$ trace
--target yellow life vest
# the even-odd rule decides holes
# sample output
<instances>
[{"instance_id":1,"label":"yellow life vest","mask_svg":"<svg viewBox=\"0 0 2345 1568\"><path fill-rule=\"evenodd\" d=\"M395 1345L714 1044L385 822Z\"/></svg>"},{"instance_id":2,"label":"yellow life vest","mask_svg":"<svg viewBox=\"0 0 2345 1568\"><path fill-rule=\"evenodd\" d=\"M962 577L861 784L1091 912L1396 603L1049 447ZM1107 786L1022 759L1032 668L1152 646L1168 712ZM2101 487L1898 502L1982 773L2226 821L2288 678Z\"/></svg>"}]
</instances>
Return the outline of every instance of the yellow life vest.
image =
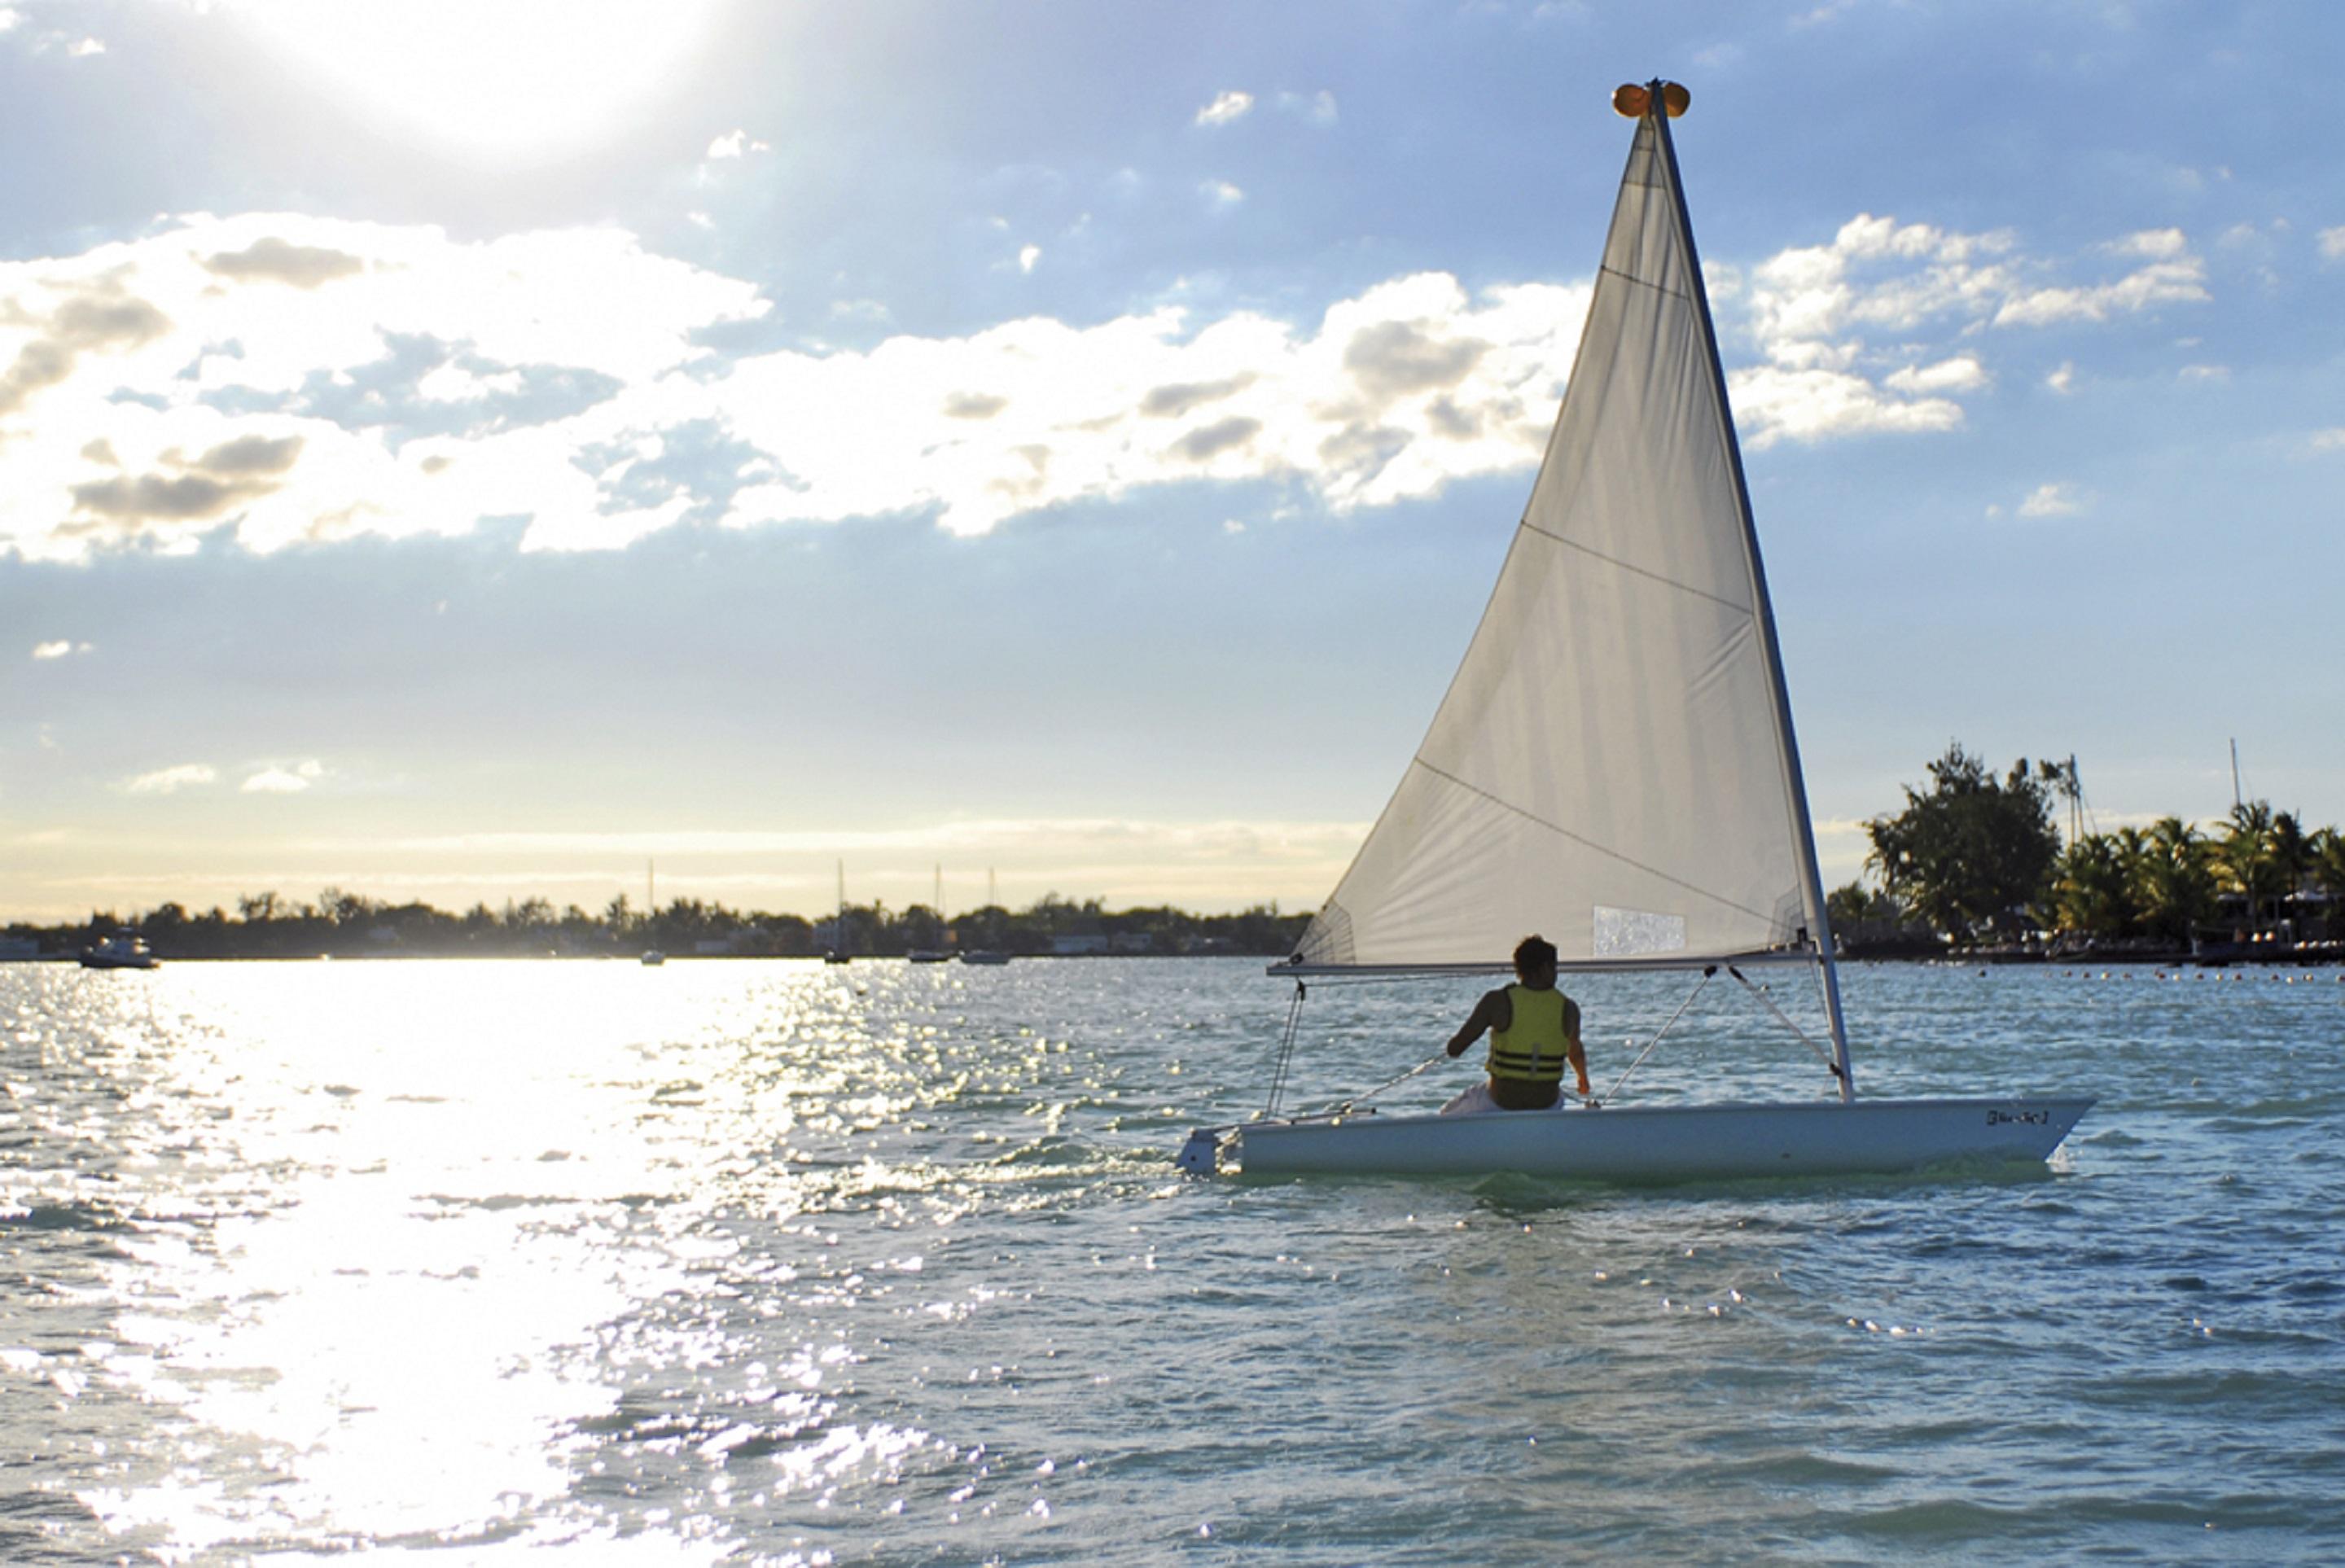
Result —
<instances>
[{"instance_id":1,"label":"yellow life vest","mask_svg":"<svg viewBox=\"0 0 2345 1568\"><path fill-rule=\"evenodd\" d=\"M1539 1084L1560 1084L1567 1061L1567 1052L1578 1028L1578 1007L1555 988L1541 990L1514 984L1507 988L1513 1014L1508 1028L1493 1031L1487 1070L1494 1079L1511 1079Z\"/></svg>"}]
</instances>

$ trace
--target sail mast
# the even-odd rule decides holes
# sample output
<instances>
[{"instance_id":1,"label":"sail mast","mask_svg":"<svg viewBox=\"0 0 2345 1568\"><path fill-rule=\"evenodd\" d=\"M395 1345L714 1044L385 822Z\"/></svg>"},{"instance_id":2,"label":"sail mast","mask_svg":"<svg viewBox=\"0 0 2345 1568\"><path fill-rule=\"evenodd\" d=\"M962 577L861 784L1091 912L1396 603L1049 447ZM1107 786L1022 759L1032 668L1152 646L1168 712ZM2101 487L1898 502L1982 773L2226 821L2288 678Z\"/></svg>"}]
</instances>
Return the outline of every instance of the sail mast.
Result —
<instances>
[{"instance_id":1,"label":"sail mast","mask_svg":"<svg viewBox=\"0 0 2345 1568\"><path fill-rule=\"evenodd\" d=\"M1649 113L1655 122L1658 145L1668 169L1675 218L1689 264L1690 285L1698 306L1732 478L1732 491L1747 543L1746 554L1764 663L1770 677L1781 740L1780 755L1811 936L1821 961L1823 996L1842 1101L1853 1099L1853 1087L1837 974L1836 954L1826 912L1811 818L1778 640L1742 461L1704 281L1670 128L1665 81L1657 78L1649 85Z\"/></svg>"}]
</instances>

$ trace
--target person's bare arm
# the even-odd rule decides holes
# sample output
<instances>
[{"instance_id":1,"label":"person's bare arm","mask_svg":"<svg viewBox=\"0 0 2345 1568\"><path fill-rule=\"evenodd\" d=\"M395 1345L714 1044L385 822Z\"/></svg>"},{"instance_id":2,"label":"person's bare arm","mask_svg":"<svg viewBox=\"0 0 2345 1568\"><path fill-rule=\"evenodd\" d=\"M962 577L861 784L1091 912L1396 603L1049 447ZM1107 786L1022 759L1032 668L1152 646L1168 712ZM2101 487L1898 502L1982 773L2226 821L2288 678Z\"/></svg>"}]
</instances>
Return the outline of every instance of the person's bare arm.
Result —
<instances>
[{"instance_id":1,"label":"person's bare arm","mask_svg":"<svg viewBox=\"0 0 2345 1568\"><path fill-rule=\"evenodd\" d=\"M1568 1043L1567 1058L1577 1075L1577 1091L1583 1098L1592 1093L1581 1037L1579 1010L1577 1003L1567 999L1565 1023Z\"/></svg>"},{"instance_id":2,"label":"person's bare arm","mask_svg":"<svg viewBox=\"0 0 2345 1568\"><path fill-rule=\"evenodd\" d=\"M1511 1022L1511 1005L1504 987L1485 993L1463 1027L1452 1037L1447 1047L1447 1055L1454 1058L1459 1057L1487 1030L1506 1028Z\"/></svg>"}]
</instances>

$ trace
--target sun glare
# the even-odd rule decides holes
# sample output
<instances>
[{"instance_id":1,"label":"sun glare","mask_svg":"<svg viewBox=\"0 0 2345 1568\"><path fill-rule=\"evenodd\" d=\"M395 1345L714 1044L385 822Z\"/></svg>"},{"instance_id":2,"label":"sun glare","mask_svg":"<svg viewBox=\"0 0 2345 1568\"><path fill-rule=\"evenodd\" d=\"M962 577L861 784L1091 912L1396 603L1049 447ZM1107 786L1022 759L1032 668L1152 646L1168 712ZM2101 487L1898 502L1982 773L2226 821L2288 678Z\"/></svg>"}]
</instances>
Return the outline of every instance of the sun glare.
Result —
<instances>
[{"instance_id":1,"label":"sun glare","mask_svg":"<svg viewBox=\"0 0 2345 1568\"><path fill-rule=\"evenodd\" d=\"M327 6L311 0L233 0L232 8L286 64L361 108L453 150L484 159L529 160L563 154L614 133L629 110L674 83L710 39L727 0L343 0Z\"/></svg>"}]
</instances>

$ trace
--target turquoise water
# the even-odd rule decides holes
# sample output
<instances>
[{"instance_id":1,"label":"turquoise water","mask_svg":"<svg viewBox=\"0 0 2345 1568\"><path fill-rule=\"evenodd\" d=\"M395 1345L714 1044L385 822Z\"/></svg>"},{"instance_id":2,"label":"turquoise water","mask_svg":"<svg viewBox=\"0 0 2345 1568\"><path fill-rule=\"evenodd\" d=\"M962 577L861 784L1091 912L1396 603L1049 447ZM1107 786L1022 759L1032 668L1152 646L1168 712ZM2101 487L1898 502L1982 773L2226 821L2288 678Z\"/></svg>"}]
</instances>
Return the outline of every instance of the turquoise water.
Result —
<instances>
[{"instance_id":1,"label":"turquoise water","mask_svg":"<svg viewBox=\"0 0 2345 1568\"><path fill-rule=\"evenodd\" d=\"M991 969L752 962L173 966L147 975L0 966L0 1562L291 1563L360 1551L490 1563L555 1552L591 1563L1529 1563L1585 1559L2334 1561L2345 1556L2344 986L2334 972L2241 979L1857 966L1845 975L1862 1089L1884 1094L2078 1090L2100 1098L2052 1168L2013 1175L1620 1190L1528 1182L1188 1181L1170 1163L1190 1124L1248 1114L1264 1096L1287 992L1247 962L1093 960ZM1292 1099L1305 1106L1390 1077L1423 1059L1472 1002L1473 985L1416 985L1316 992L1305 1011ZM1820 1093L1824 1077L1802 1046L1720 981L1631 1079L1620 1100ZM1615 979L1581 985L1599 1089L1608 1089L1689 984ZM1432 1106L1471 1077L1448 1063L1392 1091L1395 1108Z\"/></svg>"}]
</instances>

